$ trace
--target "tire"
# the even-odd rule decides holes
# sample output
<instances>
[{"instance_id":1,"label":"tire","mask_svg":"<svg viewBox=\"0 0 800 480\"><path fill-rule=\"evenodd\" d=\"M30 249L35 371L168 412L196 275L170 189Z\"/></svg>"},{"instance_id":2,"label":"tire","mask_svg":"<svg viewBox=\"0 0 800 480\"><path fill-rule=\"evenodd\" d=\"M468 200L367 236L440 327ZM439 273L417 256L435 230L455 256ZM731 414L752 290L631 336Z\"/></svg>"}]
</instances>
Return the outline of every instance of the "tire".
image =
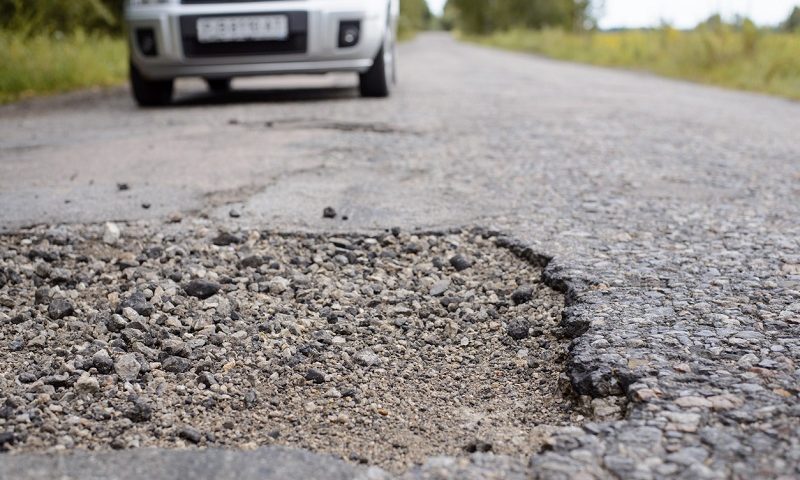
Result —
<instances>
[{"instance_id":1,"label":"tire","mask_svg":"<svg viewBox=\"0 0 800 480\"><path fill-rule=\"evenodd\" d=\"M147 80L132 63L130 66L130 79L133 96L139 106L144 107L151 107L168 105L172 99L174 87L174 80Z\"/></svg>"},{"instance_id":2,"label":"tire","mask_svg":"<svg viewBox=\"0 0 800 480\"><path fill-rule=\"evenodd\" d=\"M391 34L387 33L388 38L378 52L373 62L372 66L367 72L360 74L360 92L362 97L384 98L389 96L392 88L396 80L396 60L394 42L391 38Z\"/></svg>"},{"instance_id":3,"label":"tire","mask_svg":"<svg viewBox=\"0 0 800 480\"><path fill-rule=\"evenodd\" d=\"M206 82L210 91L213 93L218 94L229 92L231 89L231 84L232 82L230 78L223 78L221 79L206 79Z\"/></svg>"}]
</instances>

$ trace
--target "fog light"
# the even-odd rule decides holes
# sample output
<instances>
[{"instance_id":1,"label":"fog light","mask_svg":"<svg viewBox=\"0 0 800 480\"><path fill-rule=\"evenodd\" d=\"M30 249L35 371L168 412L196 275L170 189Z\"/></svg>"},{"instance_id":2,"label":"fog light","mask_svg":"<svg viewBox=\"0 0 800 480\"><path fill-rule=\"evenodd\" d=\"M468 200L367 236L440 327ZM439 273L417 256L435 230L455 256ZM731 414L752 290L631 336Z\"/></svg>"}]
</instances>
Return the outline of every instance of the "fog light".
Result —
<instances>
[{"instance_id":1,"label":"fog light","mask_svg":"<svg viewBox=\"0 0 800 480\"><path fill-rule=\"evenodd\" d=\"M140 28L136 30L136 37L138 46L141 53L145 56L152 57L158 54L157 46L154 29L150 28Z\"/></svg>"},{"instance_id":2,"label":"fog light","mask_svg":"<svg viewBox=\"0 0 800 480\"><path fill-rule=\"evenodd\" d=\"M339 48L350 47L354 46L359 42L360 32L360 21L341 21L339 26L338 45Z\"/></svg>"}]
</instances>

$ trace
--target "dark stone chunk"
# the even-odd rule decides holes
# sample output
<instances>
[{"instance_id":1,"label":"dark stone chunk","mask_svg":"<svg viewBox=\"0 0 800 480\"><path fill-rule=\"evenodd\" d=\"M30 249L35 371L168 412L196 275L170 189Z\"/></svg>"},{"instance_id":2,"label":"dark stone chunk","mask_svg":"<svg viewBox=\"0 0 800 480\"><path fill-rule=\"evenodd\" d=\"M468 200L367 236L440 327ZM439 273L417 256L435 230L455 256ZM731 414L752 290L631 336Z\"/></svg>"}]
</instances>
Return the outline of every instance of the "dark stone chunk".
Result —
<instances>
[{"instance_id":1,"label":"dark stone chunk","mask_svg":"<svg viewBox=\"0 0 800 480\"><path fill-rule=\"evenodd\" d=\"M0 452L4 452L8 451L10 446L16 443L17 439L16 434L12 432L0 432Z\"/></svg>"},{"instance_id":2,"label":"dark stone chunk","mask_svg":"<svg viewBox=\"0 0 800 480\"><path fill-rule=\"evenodd\" d=\"M449 308L451 304L452 305L458 306L462 301L460 298L451 296L447 296L440 299L440 304L445 308Z\"/></svg>"},{"instance_id":3,"label":"dark stone chunk","mask_svg":"<svg viewBox=\"0 0 800 480\"><path fill-rule=\"evenodd\" d=\"M265 259L262 257L257 255L253 255L246 258L241 261L242 267L249 268L257 268L265 263Z\"/></svg>"},{"instance_id":4,"label":"dark stone chunk","mask_svg":"<svg viewBox=\"0 0 800 480\"><path fill-rule=\"evenodd\" d=\"M624 390L617 377L609 366L600 364L595 364L573 361L568 366L568 373L573 390L579 395L587 395L593 398L601 398L622 395Z\"/></svg>"},{"instance_id":5,"label":"dark stone chunk","mask_svg":"<svg viewBox=\"0 0 800 480\"><path fill-rule=\"evenodd\" d=\"M464 450L468 453L486 453L492 451L493 447L491 443L484 442L484 441L477 440L471 442L464 447Z\"/></svg>"},{"instance_id":6,"label":"dark stone chunk","mask_svg":"<svg viewBox=\"0 0 800 480\"><path fill-rule=\"evenodd\" d=\"M187 441L192 443L197 444L201 441L202 437L201 433L197 430L191 427L184 427L178 432L178 436L183 439Z\"/></svg>"},{"instance_id":7,"label":"dark stone chunk","mask_svg":"<svg viewBox=\"0 0 800 480\"><path fill-rule=\"evenodd\" d=\"M56 320L61 319L74 313L74 308L72 304L69 300L62 298L58 298L51 301L48 310L48 314L51 319Z\"/></svg>"},{"instance_id":8,"label":"dark stone chunk","mask_svg":"<svg viewBox=\"0 0 800 480\"><path fill-rule=\"evenodd\" d=\"M43 383L50 385L56 388L65 387L69 386L73 383L75 379L71 378L68 373L64 373L60 375L52 375L46 376L42 378Z\"/></svg>"},{"instance_id":9,"label":"dark stone chunk","mask_svg":"<svg viewBox=\"0 0 800 480\"><path fill-rule=\"evenodd\" d=\"M255 390L249 390L245 395L244 400L246 405L248 406L252 406L256 403L258 398L257 393Z\"/></svg>"},{"instance_id":10,"label":"dark stone chunk","mask_svg":"<svg viewBox=\"0 0 800 480\"><path fill-rule=\"evenodd\" d=\"M337 214L336 210L332 207L326 207L323 211L323 218L329 219L333 219L336 218Z\"/></svg>"},{"instance_id":11,"label":"dark stone chunk","mask_svg":"<svg viewBox=\"0 0 800 480\"><path fill-rule=\"evenodd\" d=\"M228 232L220 232L217 237L212 240L212 243L217 246L227 246L242 243L242 239L235 235Z\"/></svg>"},{"instance_id":12,"label":"dark stone chunk","mask_svg":"<svg viewBox=\"0 0 800 480\"><path fill-rule=\"evenodd\" d=\"M458 254L450 258L449 262L456 270L460 272L469 268L473 265L472 261L468 259L462 255Z\"/></svg>"},{"instance_id":13,"label":"dark stone chunk","mask_svg":"<svg viewBox=\"0 0 800 480\"><path fill-rule=\"evenodd\" d=\"M346 388L341 391L342 397L343 398L353 398L355 399L358 395L358 390L354 388Z\"/></svg>"},{"instance_id":14,"label":"dark stone chunk","mask_svg":"<svg viewBox=\"0 0 800 480\"><path fill-rule=\"evenodd\" d=\"M173 281L175 282L179 282L182 280L183 276L182 272L175 271L171 273L170 274L168 278Z\"/></svg>"},{"instance_id":15,"label":"dark stone chunk","mask_svg":"<svg viewBox=\"0 0 800 480\"><path fill-rule=\"evenodd\" d=\"M521 340L526 338L529 336L530 324L526 320L522 319L517 319L509 322L507 329L507 334L512 338L516 340Z\"/></svg>"},{"instance_id":16,"label":"dark stone chunk","mask_svg":"<svg viewBox=\"0 0 800 480\"><path fill-rule=\"evenodd\" d=\"M512 293L511 298L515 305L520 305L529 302L533 297L533 289L529 286L521 286Z\"/></svg>"},{"instance_id":17,"label":"dark stone chunk","mask_svg":"<svg viewBox=\"0 0 800 480\"><path fill-rule=\"evenodd\" d=\"M49 263L54 262L60 260L60 256L57 252L53 252L36 249L34 249L28 252L28 258L31 260L41 259Z\"/></svg>"},{"instance_id":18,"label":"dark stone chunk","mask_svg":"<svg viewBox=\"0 0 800 480\"><path fill-rule=\"evenodd\" d=\"M118 436L112 440L110 445L113 450L121 450L126 448L126 445L124 440L122 437Z\"/></svg>"},{"instance_id":19,"label":"dark stone chunk","mask_svg":"<svg viewBox=\"0 0 800 480\"><path fill-rule=\"evenodd\" d=\"M125 416L134 422L140 423L149 421L151 419L153 410L149 404L140 398L134 399L130 408L125 412Z\"/></svg>"},{"instance_id":20,"label":"dark stone chunk","mask_svg":"<svg viewBox=\"0 0 800 480\"><path fill-rule=\"evenodd\" d=\"M190 366L191 366L189 360L181 357L175 356L170 356L162 361L162 369L168 372L175 373L184 373L189 370Z\"/></svg>"},{"instance_id":21,"label":"dark stone chunk","mask_svg":"<svg viewBox=\"0 0 800 480\"><path fill-rule=\"evenodd\" d=\"M417 254L421 252L422 248L419 244L415 243L408 243L402 250L406 253L413 254Z\"/></svg>"},{"instance_id":22,"label":"dark stone chunk","mask_svg":"<svg viewBox=\"0 0 800 480\"><path fill-rule=\"evenodd\" d=\"M106 319L105 323L107 329L111 332L120 332L127 327L127 321L124 317L115 314Z\"/></svg>"},{"instance_id":23,"label":"dark stone chunk","mask_svg":"<svg viewBox=\"0 0 800 480\"><path fill-rule=\"evenodd\" d=\"M26 384L32 383L36 381L38 378L38 376L31 372L24 372L19 374L18 379L21 383Z\"/></svg>"},{"instance_id":24,"label":"dark stone chunk","mask_svg":"<svg viewBox=\"0 0 800 480\"><path fill-rule=\"evenodd\" d=\"M117 183L117 187L118 191L125 191L129 190L130 187L128 183Z\"/></svg>"},{"instance_id":25,"label":"dark stone chunk","mask_svg":"<svg viewBox=\"0 0 800 480\"><path fill-rule=\"evenodd\" d=\"M315 369L309 369L306 374L305 377L306 380L311 381L317 384L325 383L325 375L321 372Z\"/></svg>"},{"instance_id":26,"label":"dark stone chunk","mask_svg":"<svg viewBox=\"0 0 800 480\"><path fill-rule=\"evenodd\" d=\"M221 286L216 283L201 279L196 279L185 285L184 290L187 295L201 299L206 299L216 294L220 290Z\"/></svg>"},{"instance_id":27,"label":"dark stone chunk","mask_svg":"<svg viewBox=\"0 0 800 480\"><path fill-rule=\"evenodd\" d=\"M6 399L2 407L0 407L0 418L5 419L12 418L15 414L17 406L11 399Z\"/></svg>"},{"instance_id":28,"label":"dark stone chunk","mask_svg":"<svg viewBox=\"0 0 800 480\"><path fill-rule=\"evenodd\" d=\"M41 287L36 290L34 300L35 305L38 305L48 303L50 296L50 291L48 287Z\"/></svg>"},{"instance_id":29,"label":"dark stone chunk","mask_svg":"<svg viewBox=\"0 0 800 480\"><path fill-rule=\"evenodd\" d=\"M98 372L104 374L108 374L112 372L114 367L113 360L108 356L94 356L92 359L92 366L97 369Z\"/></svg>"},{"instance_id":30,"label":"dark stone chunk","mask_svg":"<svg viewBox=\"0 0 800 480\"><path fill-rule=\"evenodd\" d=\"M160 246L155 245L157 246L148 247L144 252L147 257L151 259L155 259L159 258L163 255L164 251L164 249Z\"/></svg>"},{"instance_id":31,"label":"dark stone chunk","mask_svg":"<svg viewBox=\"0 0 800 480\"><path fill-rule=\"evenodd\" d=\"M117 313L122 313L124 308L131 308L139 314L148 317L155 312L154 306L148 302L143 292L135 292L122 302L118 308Z\"/></svg>"},{"instance_id":32,"label":"dark stone chunk","mask_svg":"<svg viewBox=\"0 0 800 480\"><path fill-rule=\"evenodd\" d=\"M23 349L25 345L25 341L21 337L17 337L9 343L8 348L9 346L9 350L14 352L19 351Z\"/></svg>"},{"instance_id":33,"label":"dark stone chunk","mask_svg":"<svg viewBox=\"0 0 800 480\"><path fill-rule=\"evenodd\" d=\"M31 314L28 312L24 312L17 315L16 315L10 319L10 323L17 325L21 324L32 319Z\"/></svg>"},{"instance_id":34,"label":"dark stone chunk","mask_svg":"<svg viewBox=\"0 0 800 480\"><path fill-rule=\"evenodd\" d=\"M217 381L212 373L205 371L198 374L198 383L205 385L206 387L210 387L212 385L217 384Z\"/></svg>"}]
</instances>

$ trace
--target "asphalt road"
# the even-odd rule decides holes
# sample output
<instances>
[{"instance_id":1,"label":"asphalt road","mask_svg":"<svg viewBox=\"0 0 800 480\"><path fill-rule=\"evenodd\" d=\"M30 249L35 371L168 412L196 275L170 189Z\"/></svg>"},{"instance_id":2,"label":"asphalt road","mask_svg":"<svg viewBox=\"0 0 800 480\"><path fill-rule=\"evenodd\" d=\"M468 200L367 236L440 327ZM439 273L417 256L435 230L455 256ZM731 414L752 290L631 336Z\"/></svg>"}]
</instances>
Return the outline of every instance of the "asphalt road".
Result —
<instances>
[{"instance_id":1,"label":"asphalt road","mask_svg":"<svg viewBox=\"0 0 800 480\"><path fill-rule=\"evenodd\" d=\"M624 396L630 400L625 419L564 431L546 452L531 452L531 472L546 478L588 476L719 478L800 477L800 142L800 103L707 87L630 72L601 69L459 44L445 35L425 35L401 47L400 86L391 100L358 100L350 77L286 78L241 81L241 90L222 97L208 97L197 83L184 84L174 108L138 111L124 90L76 94L0 107L0 228L7 231L34 224L161 219L175 213L205 216L220 223L288 231L372 231L392 227L433 230L451 227L482 227L498 230L551 257L549 279L569 292L564 320L575 336L566 373L576 392L593 397ZM453 463L437 461L430 470L456 471ZM336 220L321 218L327 205L340 212Z\"/></svg>"}]
</instances>

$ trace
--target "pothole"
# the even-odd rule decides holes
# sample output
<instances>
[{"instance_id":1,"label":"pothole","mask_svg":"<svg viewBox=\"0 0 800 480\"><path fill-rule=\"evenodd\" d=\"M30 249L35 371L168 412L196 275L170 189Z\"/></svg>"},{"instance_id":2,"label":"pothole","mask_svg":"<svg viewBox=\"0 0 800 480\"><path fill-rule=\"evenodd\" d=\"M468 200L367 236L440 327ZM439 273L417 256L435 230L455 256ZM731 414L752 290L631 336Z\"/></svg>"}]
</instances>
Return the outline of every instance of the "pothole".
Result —
<instances>
[{"instance_id":1,"label":"pothole","mask_svg":"<svg viewBox=\"0 0 800 480\"><path fill-rule=\"evenodd\" d=\"M541 268L521 260L493 238L465 232L442 235L390 234L339 238L261 233L220 235L201 226L161 233L157 225L126 226L117 245L102 243L102 227L30 231L0 238L0 402L0 448L21 451L207 446L241 448L276 445L301 447L400 472L432 455L464 455L478 450L525 457L540 446L552 428L581 420L558 389L567 346L554 335L564 304L563 296L540 282Z\"/></svg>"}]
</instances>

